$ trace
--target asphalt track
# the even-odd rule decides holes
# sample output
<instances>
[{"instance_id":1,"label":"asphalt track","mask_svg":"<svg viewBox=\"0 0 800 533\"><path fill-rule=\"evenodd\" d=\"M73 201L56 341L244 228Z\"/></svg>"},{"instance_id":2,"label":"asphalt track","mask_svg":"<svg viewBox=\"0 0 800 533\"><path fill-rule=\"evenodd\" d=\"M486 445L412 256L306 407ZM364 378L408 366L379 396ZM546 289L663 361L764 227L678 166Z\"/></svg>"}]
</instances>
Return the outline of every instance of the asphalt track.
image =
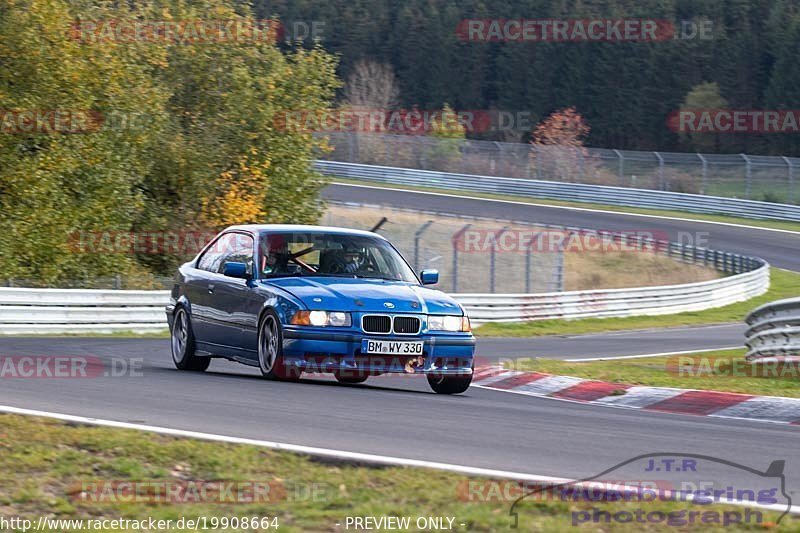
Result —
<instances>
[{"instance_id":1,"label":"asphalt track","mask_svg":"<svg viewBox=\"0 0 800 533\"><path fill-rule=\"evenodd\" d=\"M800 486L800 453L797 448L798 427L600 407L474 388L459 396L438 396L429 391L426 381L417 377L379 377L357 386L340 385L323 376L296 383L265 382L253 368L225 361L214 361L207 373L199 374L174 370L166 339L61 338L11 338L0 339L0 353L7 355L65 355L95 356L103 360L105 369L136 365L136 374L75 379L2 379L0 404L66 414L271 441L541 475L574 478L588 477L642 453L658 452L707 454L764 470L772 459L786 459L786 473L790 491ZM741 473L727 467L704 473L704 479L727 485L741 480ZM640 472L618 477L612 479L649 479Z\"/></svg>"},{"instance_id":2,"label":"asphalt track","mask_svg":"<svg viewBox=\"0 0 800 533\"><path fill-rule=\"evenodd\" d=\"M655 329L580 335L547 336L528 338L479 338L475 356L489 360L506 358L513 359L532 357L567 360L581 358L592 358L641 355L736 347L743 346L746 328L744 324L735 323L706 326Z\"/></svg>"},{"instance_id":3,"label":"asphalt track","mask_svg":"<svg viewBox=\"0 0 800 533\"><path fill-rule=\"evenodd\" d=\"M482 199L471 199L438 194L354 185L333 184L324 189L323 198L338 201L389 205L403 208L425 210L469 216L480 216L508 220L543 223L611 231L642 232L652 232L660 237L681 242L731 252L760 257L766 260L773 266L800 272L800 234L693 221L657 218L580 209L575 209Z\"/></svg>"}]
</instances>

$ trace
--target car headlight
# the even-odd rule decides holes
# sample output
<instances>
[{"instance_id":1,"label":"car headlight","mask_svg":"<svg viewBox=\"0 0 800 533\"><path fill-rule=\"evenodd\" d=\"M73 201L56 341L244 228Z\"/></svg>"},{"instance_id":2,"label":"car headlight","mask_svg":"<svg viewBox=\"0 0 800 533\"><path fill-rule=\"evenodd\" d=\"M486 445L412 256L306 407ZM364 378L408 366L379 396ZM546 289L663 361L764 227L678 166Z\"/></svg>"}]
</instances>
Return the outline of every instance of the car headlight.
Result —
<instances>
[{"instance_id":1,"label":"car headlight","mask_svg":"<svg viewBox=\"0 0 800 533\"><path fill-rule=\"evenodd\" d=\"M440 315L428 315L428 330L431 331L467 332L471 331L470 322L468 316Z\"/></svg>"},{"instance_id":2,"label":"car headlight","mask_svg":"<svg viewBox=\"0 0 800 533\"><path fill-rule=\"evenodd\" d=\"M344 312L334 312L314 310L315 311L297 311L291 319L290 323L294 325L317 326L325 326L346 327L351 325L351 318L350 313Z\"/></svg>"}]
</instances>

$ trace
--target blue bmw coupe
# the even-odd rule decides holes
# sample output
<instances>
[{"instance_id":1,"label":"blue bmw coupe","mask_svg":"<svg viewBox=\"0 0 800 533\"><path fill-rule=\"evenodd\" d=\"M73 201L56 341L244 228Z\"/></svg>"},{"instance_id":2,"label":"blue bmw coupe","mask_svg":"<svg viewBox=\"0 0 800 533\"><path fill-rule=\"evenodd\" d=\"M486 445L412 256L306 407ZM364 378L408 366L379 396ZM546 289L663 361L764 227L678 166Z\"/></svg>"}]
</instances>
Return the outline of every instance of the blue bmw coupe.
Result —
<instances>
[{"instance_id":1,"label":"blue bmw coupe","mask_svg":"<svg viewBox=\"0 0 800 533\"><path fill-rule=\"evenodd\" d=\"M370 376L390 373L426 375L430 385L436 393L453 394L465 392L472 380L475 339L462 306L442 292L424 286L438 283L438 271L424 269L418 277L402 256L385 238L372 232L327 227L284 225L245 225L228 227L211 241L195 259L179 267L166 311L170 328L172 356L178 370L205 371L214 356L258 367L266 378L296 381L304 373L331 373L342 383L361 383Z\"/></svg>"}]
</instances>

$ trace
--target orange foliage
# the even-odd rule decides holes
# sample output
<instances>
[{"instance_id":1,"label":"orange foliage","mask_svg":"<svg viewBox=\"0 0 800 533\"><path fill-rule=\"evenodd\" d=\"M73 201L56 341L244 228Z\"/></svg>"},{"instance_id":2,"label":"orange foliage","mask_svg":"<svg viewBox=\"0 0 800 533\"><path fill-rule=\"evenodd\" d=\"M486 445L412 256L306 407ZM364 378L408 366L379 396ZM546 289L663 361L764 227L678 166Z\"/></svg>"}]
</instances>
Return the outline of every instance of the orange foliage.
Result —
<instances>
[{"instance_id":1,"label":"orange foliage","mask_svg":"<svg viewBox=\"0 0 800 533\"><path fill-rule=\"evenodd\" d=\"M579 148L583 146L583 140L588 134L590 129L582 117L573 106L568 108L553 112L550 116L537 125L533 133L533 137L532 144L549 145L554 145Z\"/></svg>"},{"instance_id":2,"label":"orange foliage","mask_svg":"<svg viewBox=\"0 0 800 533\"><path fill-rule=\"evenodd\" d=\"M203 202L201 219L211 227L220 227L235 224L256 223L263 222L266 216L265 202L269 181L266 172L270 165L269 158L259 158L257 152L253 149L250 153L241 157L234 167L223 172L216 179L217 188L214 194Z\"/></svg>"}]
</instances>

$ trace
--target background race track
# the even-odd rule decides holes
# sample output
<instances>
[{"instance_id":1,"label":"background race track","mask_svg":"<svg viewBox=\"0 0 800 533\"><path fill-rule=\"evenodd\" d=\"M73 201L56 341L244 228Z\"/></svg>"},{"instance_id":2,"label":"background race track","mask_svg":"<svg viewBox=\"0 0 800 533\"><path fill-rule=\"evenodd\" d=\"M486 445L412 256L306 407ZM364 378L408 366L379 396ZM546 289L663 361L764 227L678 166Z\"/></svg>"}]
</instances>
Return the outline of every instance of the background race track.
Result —
<instances>
[{"instance_id":1,"label":"background race track","mask_svg":"<svg viewBox=\"0 0 800 533\"><path fill-rule=\"evenodd\" d=\"M434 211L469 216L481 216L530 222L535 222L611 231L657 231L673 240L683 240L683 244L693 244L725 251L761 257L774 266L800 272L800 234L790 232L666 218L588 210L584 209L546 206L476 198L472 199L441 194L341 184L332 184L323 193L323 198L339 201L390 205L403 208ZM687 235L693 236L698 241L686 242Z\"/></svg>"}]
</instances>

